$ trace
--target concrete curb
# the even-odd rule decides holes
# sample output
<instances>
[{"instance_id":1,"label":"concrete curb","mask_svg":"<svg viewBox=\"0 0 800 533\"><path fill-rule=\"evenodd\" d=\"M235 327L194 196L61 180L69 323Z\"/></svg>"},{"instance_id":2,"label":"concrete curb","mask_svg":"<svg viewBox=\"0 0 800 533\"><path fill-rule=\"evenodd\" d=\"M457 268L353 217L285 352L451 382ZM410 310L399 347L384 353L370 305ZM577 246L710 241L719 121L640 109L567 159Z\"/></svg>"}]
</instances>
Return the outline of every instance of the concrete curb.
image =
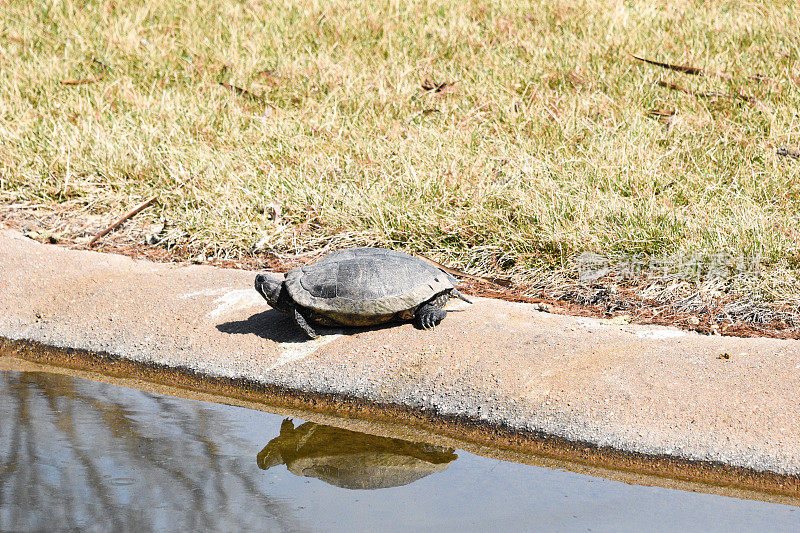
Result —
<instances>
[{"instance_id":1,"label":"concrete curb","mask_svg":"<svg viewBox=\"0 0 800 533\"><path fill-rule=\"evenodd\" d=\"M372 330L332 332L314 341L304 341L288 318L268 308L252 288L254 272L136 261L127 257L39 244L11 231L0 231L0 336L16 340L30 340L59 347L109 353L136 362L186 368L208 376L247 379L257 383L312 394L337 396L415 409L642 454L713 462L784 475L800 475L800 346L797 341L704 336L672 328L603 324L600 320L543 313L528 305L479 298L473 307L456 301L448 318L435 331L425 332L403 325Z\"/></svg>"}]
</instances>

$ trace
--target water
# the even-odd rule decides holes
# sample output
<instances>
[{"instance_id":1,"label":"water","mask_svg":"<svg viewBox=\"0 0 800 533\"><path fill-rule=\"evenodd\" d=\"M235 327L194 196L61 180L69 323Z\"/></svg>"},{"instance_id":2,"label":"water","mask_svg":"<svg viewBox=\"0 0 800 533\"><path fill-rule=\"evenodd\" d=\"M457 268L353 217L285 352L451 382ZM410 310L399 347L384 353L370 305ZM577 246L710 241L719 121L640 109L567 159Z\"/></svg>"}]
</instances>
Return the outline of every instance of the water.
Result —
<instances>
[{"instance_id":1,"label":"water","mask_svg":"<svg viewBox=\"0 0 800 533\"><path fill-rule=\"evenodd\" d=\"M9 371L0 375L0 531L27 531L644 531L788 531L800 528L800 512L796 507L714 495L635 485L564 471L506 462L443 447L372 436L244 408L176 398L53 374Z\"/></svg>"}]
</instances>

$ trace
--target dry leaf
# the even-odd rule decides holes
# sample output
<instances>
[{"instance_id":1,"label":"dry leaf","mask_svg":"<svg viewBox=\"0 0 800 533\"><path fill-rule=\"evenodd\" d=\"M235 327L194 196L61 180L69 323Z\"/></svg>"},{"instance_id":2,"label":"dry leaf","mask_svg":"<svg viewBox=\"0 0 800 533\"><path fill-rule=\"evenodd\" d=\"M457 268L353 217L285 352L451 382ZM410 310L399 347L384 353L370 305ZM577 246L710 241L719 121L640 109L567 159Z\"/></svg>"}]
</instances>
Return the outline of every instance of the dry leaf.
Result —
<instances>
[{"instance_id":1,"label":"dry leaf","mask_svg":"<svg viewBox=\"0 0 800 533\"><path fill-rule=\"evenodd\" d=\"M78 85L89 84L97 82L103 79L106 73L104 73L96 77L73 80L61 80L59 84L72 86L73 85Z\"/></svg>"},{"instance_id":2,"label":"dry leaf","mask_svg":"<svg viewBox=\"0 0 800 533\"><path fill-rule=\"evenodd\" d=\"M433 80L426 78L421 86L423 90L428 91L433 91L437 93L443 92L447 90L451 89L455 82L445 82L439 83Z\"/></svg>"}]
</instances>

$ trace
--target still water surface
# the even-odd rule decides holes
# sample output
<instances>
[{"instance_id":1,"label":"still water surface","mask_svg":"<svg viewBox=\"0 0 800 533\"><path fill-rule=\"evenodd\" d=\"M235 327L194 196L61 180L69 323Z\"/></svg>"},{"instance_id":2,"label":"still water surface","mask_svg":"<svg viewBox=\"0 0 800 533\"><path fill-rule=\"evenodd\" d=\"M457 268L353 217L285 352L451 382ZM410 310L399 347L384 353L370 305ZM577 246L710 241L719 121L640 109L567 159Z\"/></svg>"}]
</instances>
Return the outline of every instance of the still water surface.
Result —
<instances>
[{"instance_id":1,"label":"still water surface","mask_svg":"<svg viewBox=\"0 0 800 533\"><path fill-rule=\"evenodd\" d=\"M0 531L629 531L788 531L800 529L800 511L796 507L654 487L637 486L576 473L500 461L449 448L363 434L244 408L177 398L48 373L7 371L0 373Z\"/></svg>"}]
</instances>

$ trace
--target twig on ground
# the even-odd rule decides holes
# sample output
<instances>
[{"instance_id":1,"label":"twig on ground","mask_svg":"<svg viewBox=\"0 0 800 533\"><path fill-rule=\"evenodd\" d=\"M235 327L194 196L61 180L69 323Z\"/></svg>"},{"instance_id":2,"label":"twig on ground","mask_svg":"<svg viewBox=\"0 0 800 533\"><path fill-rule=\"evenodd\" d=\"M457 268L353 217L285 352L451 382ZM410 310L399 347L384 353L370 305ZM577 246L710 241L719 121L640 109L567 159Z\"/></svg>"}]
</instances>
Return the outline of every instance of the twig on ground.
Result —
<instances>
[{"instance_id":1,"label":"twig on ground","mask_svg":"<svg viewBox=\"0 0 800 533\"><path fill-rule=\"evenodd\" d=\"M790 157L796 159L800 159L800 151L790 149L786 147L779 147L776 152L777 155L782 156Z\"/></svg>"},{"instance_id":2,"label":"twig on ground","mask_svg":"<svg viewBox=\"0 0 800 533\"><path fill-rule=\"evenodd\" d=\"M653 119L657 120L661 123L669 127L677 111L667 108L662 109L651 109L646 111L647 116Z\"/></svg>"},{"instance_id":3,"label":"twig on ground","mask_svg":"<svg viewBox=\"0 0 800 533\"><path fill-rule=\"evenodd\" d=\"M91 62L95 63L101 67L106 72L108 72L112 70L107 64L100 60L95 57L93 57Z\"/></svg>"},{"instance_id":4,"label":"twig on ground","mask_svg":"<svg viewBox=\"0 0 800 533\"><path fill-rule=\"evenodd\" d=\"M118 227L127 220L131 218L152 204L157 200L157 196L154 196L127 212L108 227L97 235L88 243L88 247L91 247L101 238Z\"/></svg>"},{"instance_id":5,"label":"twig on ground","mask_svg":"<svg viewBox=\"0 0 800 533\"><path fill-rule=\"evenodd\" d=\"M78 85L88 84L97 82L103 79L105 75L105 72L98 76L91 78L86 78L74 80L64 80L60 81L60 84L69 86Z\"/></svg>"},{"instance_id":6,"label":"twig on ground","mask_svg":"<svg viewBox=\"0 0 800 533\"><path fill-rule=\"evenodd\" d=\"M718 72L709 72L703 69L686 65L678 65L661 62L637 56L634 54L630 54L633 58L639 61L671 70L692 75L705 76L711 75L727 79L731 79L731 76L727 74Z\"/></svg>"},{"instance_id":7,"label":"twig on ground","mask_svg":"<svg viewBox=\"0 0 800 533\"><path fill-rule=\"evenodd\" d=\"M258 96L252 93L247 90L234 85L230 84L226 82L219 82L219 85L240 95L259 102L264 102L263 96Z\"/></svg>"},{"instance_id":8,"label":"twig on ground","mask_svg":"<svg viewBox=\"0 0 800 533\"><path fill-rule=\"evenodd\" d=\"M709 71L698 67L694 67L686 65L678 65L661 62L637 56L633 54L629 54L635 59L642 62L686 74L702 76L715 76L729 81L733 79L732 75L722 72ZM765 81L770 79L762 74L757 74L755 75L747 76L747 79L757 81Z\"/></svg>"},{"instance_id":9,"label":"twig on ground","mask_svg":"<svg viewBox=\"0 0 800 533\"><path fill-rule=\"evenodd\" d=\"M654 117L671 117L675 115L676 111L672 109L666 108L660 109L653 109L647 110L647 115Z\"/></svg>"},{"instance_id":10,"label":"twig on ground","mask_svg":"<svg viewBox=\"0 0 800 533\"><path fill-rule=\"evenodd\" d=\"M751 102L752 98L738 93L734 94L726 93L715 91L696 91L682 87L674 83L660 80L655 83L659 86L685 93L688 95L703 98L722 98L739 99L745 102Z\"/></svg>"}]
</instances>

